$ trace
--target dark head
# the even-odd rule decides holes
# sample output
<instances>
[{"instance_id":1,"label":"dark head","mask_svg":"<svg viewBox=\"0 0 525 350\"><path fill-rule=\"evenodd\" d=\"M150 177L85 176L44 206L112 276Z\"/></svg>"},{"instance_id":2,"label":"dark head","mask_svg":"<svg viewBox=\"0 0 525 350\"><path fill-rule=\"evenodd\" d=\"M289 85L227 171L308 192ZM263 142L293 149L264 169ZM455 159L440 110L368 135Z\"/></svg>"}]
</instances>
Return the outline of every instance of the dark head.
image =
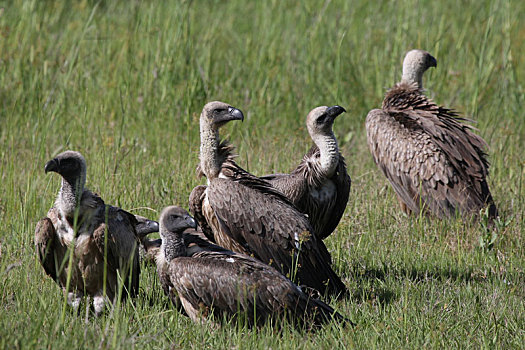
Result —
<instances>
[{"instance_id":1,"label":"dark head","mask_svg":"<svg viewBox=\"0 0 525 350\"><path fill-rule=\"evenodd\" d=\"M195 221L189 214L186 210L176 206L168 206L162 210L159 220L160 234L163 239L168 235L176 233L177 234L182 234L185 229L192 228L197 228L197 225Z\"/></svg>"},{"instance_id":2,"label":"dark head","mask_svg":"<svg viewBox=\"0 0 525 350\"><path fill-rule=\"evenodd\" d=\"M410 50L406 55L403 64L403 72L402 81L407 82L412 84L417 83L419 88L423 88L422 83L422 77L424 73L428 68L433 67L437 67L437 60L431 55L427 51L421 50Z\"/></svg>"},{"instance_id":3,"label":"dark head","mask_svg":"<svg viewBox=\"0 0 525 350\"><path fill-rule=\"evenodd\" d=\"M323 106L318 107L314 109L308 114L306 124L307 122L308 131L313 139L317 135L328 135L332 134L332 128L335 118L341 114L346 111L343 107L336 105L331 107Z\"/></svg>"},{"instance_id":4,"label":"dark head","mask_svg":"<svg viewBox=\"0 0 525 350\"><path fill-rule=\"evenodd\" d=\"M234 120L244 120L244 115L240 110L220 101L214 101L206 104L203 109L200 119L201 124L204 123L211 126L215 130L217 130L228 122Z\"/></svg>"},{"instance_id":5,"label":"dark head","mask_svg":"<svg viewBox=\"0 0 525 350\"><path fill-rule=\"evenodd\" d=\"M85 183L86 173L86 162L83 156L79 152L71 151L66 151L61 153L54 158L49 161L45 164L45 173L51 172L55 172L59 174L67 181L72 184L79 180L81 181L81 186L83 187Z\"/></svg>"}]
</instances>

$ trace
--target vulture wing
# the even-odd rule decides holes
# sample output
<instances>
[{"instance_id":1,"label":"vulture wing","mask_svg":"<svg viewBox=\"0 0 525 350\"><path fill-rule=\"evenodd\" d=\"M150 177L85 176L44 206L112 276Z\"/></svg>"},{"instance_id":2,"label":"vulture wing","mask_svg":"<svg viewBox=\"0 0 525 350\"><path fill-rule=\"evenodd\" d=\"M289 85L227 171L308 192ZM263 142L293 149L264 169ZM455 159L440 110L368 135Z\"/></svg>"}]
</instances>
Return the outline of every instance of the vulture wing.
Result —
<instances>
[{"instance_id":1,"label":"vulture wing","mask_svg":"<svg viewBox=\"0 0 525 350\"><path fill-rule=\"evenodd\" d=\"M208 201L219 224L222 235L228 236L242 246L246 251L262 261L270 264L286 275L290 276L293 280L295 276L300 282L320 291L327 291L333 294L343 294L347 289L329 265L330 255L322 242L318 242L306 217L296 210L281 193L277 191L266 182L254 177L248 177L241 180L213 179L207 191Z\"/></svg>"},{"instance_id":2,"label":"vulture wing","mask_svg":"<svg viewBox=\"0 0 525 350\"><path fill-rule=\"evenodd\" d=\"M373 110L368 114L366 124L369 147L377 164L392 184L398 195L411 211L418 213L420 207L424 207L439 217L455 215L456 209L463 214L474 213L492 200L486 181L488 165L484 151L485 143L480 137L471 132L468 126L460 123L453 112L431 104L426 99L426 108L399 109L392 107L388 110ZM425 106L421 101L417 106Z\"/></svg>"},{"instance_id":3,"label":"vulture wing","mask_svg":"<svg viewBox=\"0 0 525 350\"><path fill-rule=\"evenodd\" d=\"M191 310L198 310L202 313L213 311L216 316L232 316L239 312L246 313L248 321L252 324L259 324L276 315L288 311L294 320L303 321L312 318L315 324L320 324L328 321L333 317L344 319L329 306L317 300L307 298L305 294L296 286L275 270L251 258L226 251L220 252L203 251L195 254L190 258L175 258L170 265L170 278L182 299L191 305ZM197 318L194 311L188 311L190 315Z\"/></svg>"},{"instance_id":4,"label":"vulture wing","mask_svg":"<svg viewBox=\"0 0 525 350\"><path fill-rule=\"evenodd\" d=\"M138 244L138 238L136 234L137 221L133 215L117 207L106 205L99 216L99 224L94 230L93 237L102 254L104 254L104 245L107 240L107 260L108 266L115 270L119 271L120 275L124 280L125 285L132 297L137 296L139 289L139 280L140 270ZM104 238L107 232L107 239Z\"/></svg>"}]
</instances>

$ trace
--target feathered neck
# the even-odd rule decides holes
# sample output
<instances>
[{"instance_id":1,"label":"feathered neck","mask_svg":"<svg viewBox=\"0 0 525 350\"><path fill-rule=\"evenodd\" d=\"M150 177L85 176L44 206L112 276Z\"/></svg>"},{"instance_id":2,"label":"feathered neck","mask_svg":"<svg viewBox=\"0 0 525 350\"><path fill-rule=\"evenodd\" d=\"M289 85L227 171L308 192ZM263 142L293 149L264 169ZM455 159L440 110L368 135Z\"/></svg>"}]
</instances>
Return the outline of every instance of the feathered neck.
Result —
<instances>
[{"instance_id":1,"label":"feathered neck","mask_svg":"<svg viewBox=\"0 0 525 350\"><path fill-rule=\"evenodd\" d=\"M183 237L182 233L167 232L163 229L161 229L161 238L162 236L161 250L163 253L165 258L168 263L172 260L178 257L186 256L186 248Z\"/></svg>"},{"instance_id":2,"label":"feathered neck","mask_svg":"<svg viewBox=\"0 0 525 350\"><path fill-rule=\"evenodd\" d=\"M205 176L210 180L219 176L221 168L221 164L218 153L219 141L219 134L218 130L208 123L201 120L200 125L200 167Z\"/></svg>"},{"instance_id":3,"label":"feathered neck","mask_svg":"<svg viewBox=\"0 0 525 350\"><path fill-rule=\"evenodd\" d=\"M332 131L328 134L323 134L311 135L312 139L319 149L320 153L320 171L327 177L331 177L334 173L338 165L339 159L339 151L337 141Z\"/></svg>"},{"instance_id":4,"label":"feathered neck","mask_svg":"<svg viewBox=\"0 0 525 350\"><path fill-rule=\"evenodd\" d=\"M82 196L84 190L85 180L85 175L74 179L70 179L62 178L61 188L58 194L57 198L55 202L56 207L62 212L64 216L69 217L73 215L76 208L79 207Z\"/></svg>"}]
</instances>

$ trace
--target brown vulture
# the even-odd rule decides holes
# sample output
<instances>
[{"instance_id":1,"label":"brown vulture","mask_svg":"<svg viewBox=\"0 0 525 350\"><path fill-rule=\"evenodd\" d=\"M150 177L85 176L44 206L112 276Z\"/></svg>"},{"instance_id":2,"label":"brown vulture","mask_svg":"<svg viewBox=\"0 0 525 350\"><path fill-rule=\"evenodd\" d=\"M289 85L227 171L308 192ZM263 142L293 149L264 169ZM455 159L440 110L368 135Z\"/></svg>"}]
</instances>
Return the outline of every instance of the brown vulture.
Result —
<instances>
[{"instance_id":1,"label":"brown vulture","mask_svg":"<svg viewBox=\"0 0 525 350\"><path fill-rule=\"evenodd\" d=\"M165 294L178 306L180 301L187 314L195 322L201 322L211 316L215 317L210 321L235 318L244 318L249 326L260 325L269 320L277 320L284 316L293 324L307 327L320 325L334 319L345 322L347 320L328 305L317 299L310 298L297 286L273 268L251 257L222 248L187 232L187 228L196 228L196 223L188 213L180 207L171 206L165 208L160 215L160 232L162 243L157 259L157 271Z\"/></svg>"},{"instance_id":2,"label":"brown vulture","mask_svg":"<svg viewBox=\"0 0 525 350\"><path fill-rule=\"evenodd\" d=\"M137 228L143 232L151 231L150 222L146 219L138 221L135 216L117 207L106 205L98 195L84 188L86 180L86 163L84 158L79 152L65 151L46 163L45 172L56 172L62 176L62 184L54 205L48 212L46 217L38 221L35 232L35 243L40 261L46 273L54 279L67 294L68 302L73 308L78 309L82 296L93 297L93 304L96 316L103 312L106 298L113 301L118 294L119 280L122 280L123 296L129 295L133 297L137 295L139 288L139 277L140 269L139 262ZM65 290L69 280L69 288Z\"/></svg>"},{"instance_id":3,"label":"brown vulture","mask_svg":"<svg viewBox=\"0 0 525 350\"><path fill-rule=\"evenodd\" d=\"M298 167L289 174L274 174L261 177L286 195L289 200L302 212L306 214L318 238L325 239L335 230L345 210L348 201L351 184L351 179L347 172L345 161L339 150L336 138L333 133L332 128L335 118L346 110L339 106L326 107L322 106L314 109L308 114L306 122L308 131L314 143L310 150L303 158Z\"/></svg>"},{"instance_id":4,"label":"brown vulture","mask_svg":"<svg viewBox=\"0 0 525 350\"><path fill-rule=\"evenodd\" d=\"M330 266L330 255L322 241L318 240L306 216L300 212L283 194L266 181L254 176L238 166L231 156L225 156L219 152L219 128L232 120L243 120L243 115L241 111L221 102L211 102L205 105L200 117L200 169L207 179L208 186L200 197L202 201L200 209L207 225L212 229L214 242L230 250L251 256L271 265L294 281L323 293L342 296L346 291L346 287Z\"/></svg>"},{"instance_id":5,"label":"brown vulture","mask_svg":"<svg viewBox=\"0 0 525 350\"><path fill-rule=\"evenodd\" d=\"M492 198L487 181L489 165L484 149L488 146L484 140L473 132L473 128L467 124L452 110L439 106L423 94L422 75L428 68L437 66L437 60L424 50L411 50L404 59L402 80L387 92L381 109L370 110L366 119L366 126L368 145L375 162L393 186L402 208L407 214L412 213L417 215L421 212L441 218L452 217L457 213L462 216L476 215L487 205L490 219L497 216L497 210Z\"/></svg>"}]
</instances>

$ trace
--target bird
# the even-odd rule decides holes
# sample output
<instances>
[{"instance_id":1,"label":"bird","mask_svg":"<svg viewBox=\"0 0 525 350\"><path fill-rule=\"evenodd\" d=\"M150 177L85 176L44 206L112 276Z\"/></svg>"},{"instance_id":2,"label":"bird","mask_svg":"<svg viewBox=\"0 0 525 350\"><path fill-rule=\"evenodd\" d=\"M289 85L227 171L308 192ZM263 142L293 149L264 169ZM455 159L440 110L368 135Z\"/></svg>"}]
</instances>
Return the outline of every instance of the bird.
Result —
<instances>
[{"instance_id":1,"label":"bird","mask_svg":"<svg viewBox=\"0 0 525 350\"><path fill-rule=\"evenodd\" d=\"M471 121L458 116L455 111L438 105L424 94L422 80L424 72L431 67L437 67L437 60L425 50L411 50L404 56L402 80L388 90L383 101L381 109L374 109L369 112L366 119L367 142L375 162L391 184L405 213L419 215L419 213L440 218L454 217L458 214L463 217L479 215L481 209L488 207L488 217L492 219L499 215L487 182L489 164L485 150L488 144L466 123Z\"/></svg>"},{"instance_id":2,"label":"bird","mask_svg":"<svg viewBox=\"0 0 525 350\"><path fill-rule=\"evenodd\" d=\"M286 317L292 324L312 328L323 324L333 319L345 323L352 323L329 306L320 300L309 297L296 285L273 268L251 257L228 250L192 234L188 234L188 229L195 229L197 224L187 211L177 206L168 206L162 210L159 220L160 224L161 248L156 260L159 278L164 292L176 306L182 304L185 312L195 323L203 323L206 319L212 322L233 319L246 319L248 326L259 326L270 320Z\"/></svg>"},{"instance_id":3,"label":"bird","mask_svg":"<svg viewBox=\"0 0 525 350\"><path fill-rule=\"evenodd\" d=\"M104 311L107 298L112 301L119 295L119 279L123 280L123 297L129 296L134 297L138 294L140 270L138 247L137 224L142 232L151 231L151 223L144 219L140 224L136 217L123 209L105 204L101 197L85 188L86 176L86 161L79 152L66 151L59 154L45 164L45 173L55 172L62 176L61 187L54 205L36 225L34 240L38 257L46 273L55 280L67 295L68 304L78 311L82 296L93 297L93 307L97 317Z\"/></svg>"},{"instance_id":4,"label":"bird","mask_svg":"<svg viewBox=\"0 0 525 350\"><path fill-rule=\"evenodd\" d=\"M301 212L307 214L310 222L313 227L318 239L325 239L335 230L346 208L351 186L351 179L347 171L345 161L339 150L332 128L335 118L347 110L337 105L332 107L320 106L310 111L306 119L307 129L314 143L295 170L288 174L274 174L261 177L283 193Z\"/></svg>"},{"instance_id":5,"label":"bird","mask_svg":"<svg viewBox=\"0 0 525 350\"><path fill-rule=\"evenodd\" d=\"M219 128L232 120L243 120L244 116L240 110L220 101L213 101L205 105L200 117L200 170L207 179L207 185L202 196L202 213L213 234L213 241L224 248L253 257L274 267L293 281L309 287L321 293L341 297L347 293L346 287L331 267L331 257L324 243L317 238L306 216L300 212L282 193L266 181L255 176L238 166L231 155L219 153L219 144L223 149L232 149L219 141Z\"/></svg>"}]
</instances>

